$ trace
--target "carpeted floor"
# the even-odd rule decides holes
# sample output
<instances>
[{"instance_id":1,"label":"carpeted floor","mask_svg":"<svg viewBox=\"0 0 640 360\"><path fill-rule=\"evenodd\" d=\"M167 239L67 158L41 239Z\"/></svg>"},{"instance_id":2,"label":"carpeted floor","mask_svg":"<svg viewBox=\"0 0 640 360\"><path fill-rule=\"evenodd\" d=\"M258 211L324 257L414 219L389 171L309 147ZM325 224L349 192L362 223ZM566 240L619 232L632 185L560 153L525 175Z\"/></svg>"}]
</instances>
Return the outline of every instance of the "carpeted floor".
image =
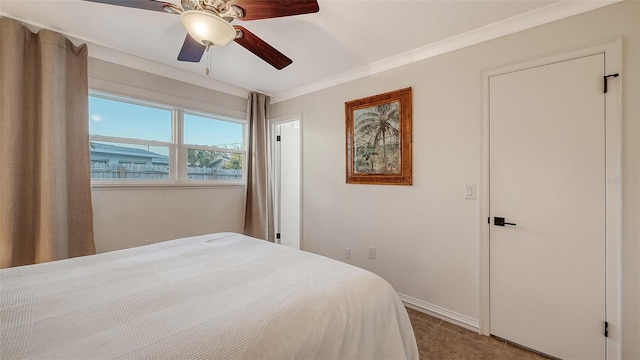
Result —
<instances>
[{"instance_id":1,"label":"carpeted floor","mask_svg":"<svg viewBox=\"0 0 640 360\"><path fill-rule=\"evenodd\" d=\"M418 345L421 360L483 360L487 359L510 360L548 360L548 358L512 345L494 337L482 336L477 333L430 316L412 309L407 309Z\"/></svg>"}]
</instances>

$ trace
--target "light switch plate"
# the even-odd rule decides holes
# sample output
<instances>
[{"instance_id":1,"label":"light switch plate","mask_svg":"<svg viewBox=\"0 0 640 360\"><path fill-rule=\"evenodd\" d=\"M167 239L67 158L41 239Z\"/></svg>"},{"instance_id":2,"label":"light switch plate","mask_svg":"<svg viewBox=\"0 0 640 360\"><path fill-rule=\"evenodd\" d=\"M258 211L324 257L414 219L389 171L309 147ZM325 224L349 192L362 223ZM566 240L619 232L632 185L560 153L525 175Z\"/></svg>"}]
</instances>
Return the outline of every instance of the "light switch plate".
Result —
<instances>
[{"instance_id":1,"label":"light switch plate","mask_svg":"<svg viewBox=\"0 0 640 360\"><path fill-rule=\"evenodd\" d=\"M464 199L468 199L472 200L476 199L476 188L474 184L465 184L464 189Z\"/></svg>"}]
</instances>

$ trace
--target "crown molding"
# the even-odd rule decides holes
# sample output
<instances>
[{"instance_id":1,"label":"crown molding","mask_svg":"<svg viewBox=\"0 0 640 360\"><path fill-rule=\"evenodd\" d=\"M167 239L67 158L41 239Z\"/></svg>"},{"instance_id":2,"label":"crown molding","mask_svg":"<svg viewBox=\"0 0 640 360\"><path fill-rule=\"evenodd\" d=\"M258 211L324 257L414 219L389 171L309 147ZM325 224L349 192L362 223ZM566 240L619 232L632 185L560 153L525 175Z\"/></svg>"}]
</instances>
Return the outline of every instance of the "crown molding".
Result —
<instances>
[{"instance_id":1,"label":"crown molding","mask_svg":"<svg viewBox=\"0 0 640 360\"><path fill-rule=\"evenodd\" d=\"M470 31L465 33L403 53L333 76L296 88L276 93L272 99L271 104L280 102L332 87L426 59L528 29L590 11L622 1L623 0L592 0L588 1L576 0L564 0L541 8Z\"/></svg>"},{"instance_id":2,"label":"crown molding","mask_svg":"<svg viewBox=\"0 0 640 360\"><path fill-rule=\"evenodd\" d=\"M298 87L272 94L272 104L298 97L386 71L470 46L579 14L613 4L624 0L562 0L562 1L507 19L440 41L362 66L358 68ZM76 43L87 43L90 57L184 82L244 98L253 90L238 84L233 84L225 82L127 53L70 33L62 33ZM21 22L31 28L48 29L46 26L10 16L0 11L0 16L5 16ZM59 32L59 29L50 29Z\"/></svg>"}]
</instances>

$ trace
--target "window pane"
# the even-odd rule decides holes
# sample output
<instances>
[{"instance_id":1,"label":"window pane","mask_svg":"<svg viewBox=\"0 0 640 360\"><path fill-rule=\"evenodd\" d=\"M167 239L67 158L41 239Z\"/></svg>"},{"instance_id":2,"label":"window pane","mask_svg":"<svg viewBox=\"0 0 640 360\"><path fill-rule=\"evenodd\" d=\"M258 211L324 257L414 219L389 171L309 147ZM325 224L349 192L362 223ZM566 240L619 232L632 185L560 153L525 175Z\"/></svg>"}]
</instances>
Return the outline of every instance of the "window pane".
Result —
<instances>
[{"instance_id":1,"label":"window pane","mask_svg":"<svg viewBox=\"0 0 640 360\"><path fill-rule=\"evenodd\" d=\"M167 142L171 142L171 111L150 107L133 104L90 96L89 99L89 132L93 135L97 135L159 141Z\"/></svg>"},{"instance_id":2,"label":"window pane","mask_svg":"<svg viewBox=\"0 0 640 360\"><path fill-rule=\"evenodd\" d=\"M91 173L91 179L169 179L169 147L154 146L120 143L90 141Z\"/></svg>"},{"instance_id":3,"label":"window pane","mask_svg":"<svg viewBox=\"0 0 640 360\"><path fill-rule=\"evenodd\" d=\"M184 114L184 143L194 145L213 146L232 149L242 149L243 141L243 125L238 123L213 119L189 114Z\"/></svg>"},{"instance_id":4,"label":"window pane","mask_svg":"<svg viewBox=\"0 0 640 360\"><path fill-rule=\"evenodd\" d=\"M191 180L242 180L242 173L243 155L238 153L229 153L216 151L193 149L188 149L187 174L187 178Z\"/></svg>"}]
</instances>

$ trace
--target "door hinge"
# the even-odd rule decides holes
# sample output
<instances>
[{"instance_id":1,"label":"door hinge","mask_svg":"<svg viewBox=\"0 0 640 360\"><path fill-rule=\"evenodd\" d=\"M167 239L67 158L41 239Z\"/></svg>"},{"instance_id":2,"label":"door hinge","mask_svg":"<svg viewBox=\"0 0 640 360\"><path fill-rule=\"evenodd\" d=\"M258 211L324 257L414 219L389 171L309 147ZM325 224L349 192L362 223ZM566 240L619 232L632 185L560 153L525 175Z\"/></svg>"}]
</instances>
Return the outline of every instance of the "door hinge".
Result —
<instances>
[{"instance_id":1,"label":"door hinge","mask_svg":"<svg viewBox=\"0 0 640 360\"><path fill-rule=\"evenodd\" d=\"M604 336L607 337L608 337L609 329L608 330L609 325L607 321L605 321L604 326Z\"/></svg>"},{"instance_id":2,"label":"door hinge","mask_svg":"<svg viewBox=\"0 0 640 360\"><path fill-rule=\"evenodd\" d=\"M277 135L276 137L276 141L281 141L281 135Z\"/></svg>"},{"instance_id":3,"label":"door hinge","mask_svg":"<svg viewBox=\"0 0 640 360\"><path fill-rule=\"evenodd\" d=\"M608 78L613 77L618 77L619 75L617 72L616 74L612 74L604 76L604 82L603 93L607 93L608 91Z\"/></svg>"},{"instance_id":4,"label":"door hinge","mask_svg":"<svg viewBox=\"0 0 640 360\"><path fill-rule=\"evenodd\" d=\"M490 223L490 217L488 217L487 222L489 225Z\"/></svg>"},{"instance_id":5,"label":"door hinge","mask_svg":"<svg viewBox=\"0 0 640 360\"><path fill-rule=\"evenodd\" d=\"M276 239L281 239L281 234L280 233L276 233Z\"/></svg>"}]
</instances>

